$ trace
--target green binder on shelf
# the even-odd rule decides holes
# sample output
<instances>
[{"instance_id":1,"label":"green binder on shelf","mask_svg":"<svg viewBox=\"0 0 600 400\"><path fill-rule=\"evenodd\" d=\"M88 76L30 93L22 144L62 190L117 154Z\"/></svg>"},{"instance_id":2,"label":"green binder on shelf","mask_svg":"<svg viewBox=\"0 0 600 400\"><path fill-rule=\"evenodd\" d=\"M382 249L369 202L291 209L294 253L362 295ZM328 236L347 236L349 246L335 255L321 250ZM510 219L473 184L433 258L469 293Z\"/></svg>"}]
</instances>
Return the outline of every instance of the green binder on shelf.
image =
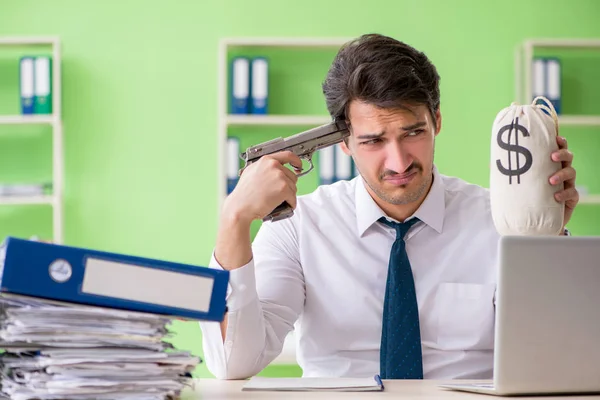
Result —
<instances>
[{"instance_id":1,"label":"green binder on shelf","mask_svg":"<svg viewBox=\"0 0 600 400\"><path fill-rule=\"evenodd\" d=\"M35 80L34 81L34 96L35 94L34 111L35 114L52 114L52 61L50 56L37 56L34 61Z\"/></svg>"}]
</instances>

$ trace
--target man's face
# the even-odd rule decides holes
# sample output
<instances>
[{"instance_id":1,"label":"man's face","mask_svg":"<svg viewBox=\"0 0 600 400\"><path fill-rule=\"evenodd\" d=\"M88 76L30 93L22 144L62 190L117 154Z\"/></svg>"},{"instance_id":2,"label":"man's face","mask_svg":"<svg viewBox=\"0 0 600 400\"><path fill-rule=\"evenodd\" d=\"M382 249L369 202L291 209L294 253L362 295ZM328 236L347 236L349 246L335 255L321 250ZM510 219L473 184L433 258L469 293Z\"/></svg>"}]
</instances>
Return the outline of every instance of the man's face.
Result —
<instances>
[{"instance_id":1,"label":"man's face","mask_svg":"<svg viewBox=\"0 0 600 400\"><path fill-rule=\"evenodd\" d=\"M347 155L352 155L355 163L363 179L367 184L367 189L378 203L383 202L395 205L409 204L422 200L431 186L434 152L434 140L441 128L441 116L439 111L436 112L437 126L435 126L427 106L422 105L411 107L411 111L402 109L382 109L369 104L357 101L351 101L349 109L351 132L347 146L342 142L342 147Z\"/></svg>"}]
</instances>

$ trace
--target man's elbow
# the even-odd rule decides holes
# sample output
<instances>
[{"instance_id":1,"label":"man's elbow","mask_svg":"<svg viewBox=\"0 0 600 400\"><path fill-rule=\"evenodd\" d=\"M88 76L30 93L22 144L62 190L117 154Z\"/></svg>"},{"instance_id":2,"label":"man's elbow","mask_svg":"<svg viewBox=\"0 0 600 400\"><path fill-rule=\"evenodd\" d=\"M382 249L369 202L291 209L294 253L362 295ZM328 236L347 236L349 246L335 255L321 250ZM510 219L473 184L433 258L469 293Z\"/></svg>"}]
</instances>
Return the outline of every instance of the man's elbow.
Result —
<instances>
[{"instance_id":1,"label":"man's elbow","mask_svg":"<svg viewBox=\"0 0 600 400\"><path fill-rule=\"evenodd\" d=\"M215 369L209 367L209 371L213 374L216 379L221 380L240 380L247 379L255 375L261 371L255 371L251 369L237 366L233 365L229 365L222 368L213 368Z\"/></svg>"}]
</instances>

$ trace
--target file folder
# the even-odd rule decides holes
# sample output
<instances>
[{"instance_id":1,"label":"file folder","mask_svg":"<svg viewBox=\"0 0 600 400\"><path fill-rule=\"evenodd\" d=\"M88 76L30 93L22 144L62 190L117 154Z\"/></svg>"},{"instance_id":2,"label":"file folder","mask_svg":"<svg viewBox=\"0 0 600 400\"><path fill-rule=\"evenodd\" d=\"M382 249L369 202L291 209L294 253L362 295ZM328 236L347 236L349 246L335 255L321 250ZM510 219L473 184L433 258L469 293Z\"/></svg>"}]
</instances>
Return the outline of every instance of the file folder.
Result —
<instances>
[{"instance_id":1,"label":"file folder","mask_svg":"<svg viewBox=\"0 0 600 400\"><path fill-rule=\"evenodd\" d=\"M335 146L335 181L344 180L348 180L352 178L352 158L344 153L341 146Z\"/></svg>"},{"instance_id":2,"label":"file folder","mask_svg":"<svg viewBox=\"0 0 600 400\"><path fill-rule=\"evenodd\" d=\"M48 300L158 314L194 320L223 321L226 305L226 294L230 273L227 271L106 252L8 237L4 244L4 258L0 278L0 294L36 297Z\"/></svg>"},{"instance_id":3,"label":"file folder","mask_svg":"<svg viewBox=\"0 0 600 400\"><path fill-rule=\"evenodd\" d=\"M229 194L234 190L239 178L240 160L239 156L240 152L240 148L239 139L236 137L228 137L227 142L227 153L226 157L227 163L227 194Z\"/></svg>"},{"instance_id":4,"label":"file folder","mask_svg":"<svg viewBox=\"0 0 600 400\"><path fill-rule=\"evenodd\" d=\"M531 101L538 96L546 96L546 61L542 58L537 58L533 60L532 77L532 97Z\"/></svg>"},{"instance_id":5,"label":"file folder","mask_svg":"<svg viewBox=\"0 0 600 400\"><path fill-rule=\"evenodd\" d=\"M267 114L268 94L268 60L264 57L257 57L252 60L251 71L252 80L250 86L251 88L252 114Z\"/></svg>"},{"instance_id":6,"label":"file folder","mask_svg":"<svg viewBox=\"0 0 600 400\"><path fill-rule=\"evenodd\" d=\"M21 112L23 114L34 114L34 104L35 100L34 93L34 57L22 57L20 60L20 71L19 75Z\"/></svg>"},{"instance_id":7,"label":"file folder","mask_svg":"<svg viewBox=\"0 0 600 400\"><path fill-rule=\"evenodd\" d=\"M250 81L250 62L248 57L236 57L232 60L231 79L230 89L231 93L231 114L249 114L249 107Z\"/></svg>"},{"instance_id":8,"label":"file folder","mask_svg":"<svg viewBox=\"0 0 600 400\"><path fill-rule=\"evenodd\" d=\"M551 102L554 107L557 114L561 114L562 103L561 100L561 66L560 62L558 58L548 58L546 61L546 75L547 81L546 92L546 96Z\"/></svg>"},{"instance_id":9,"label":"file folder","mask_svg":"<svg viewBox=\"0 0 600 400\"><path fill-rule=\"evenodd\" d=\"M318 163L319 172L320 184L325 186L334 182L334 152L335 150L333 146L329 146L321 149L318 151L319 159L318 158L319 164Z\"/></svg>"},{"instance_id":10,"label":"file folder","mask_svg":"<svg viewBox=\"0 0 600 400\"><path fill-rule=\"evenodd\" d=\"M46 56L42 56L40 57L36 57L34 62L35 68L34 93L35 97L34 106L34 114L52 114L51 76L51 58Z\"/></svg>"}]
</instances>

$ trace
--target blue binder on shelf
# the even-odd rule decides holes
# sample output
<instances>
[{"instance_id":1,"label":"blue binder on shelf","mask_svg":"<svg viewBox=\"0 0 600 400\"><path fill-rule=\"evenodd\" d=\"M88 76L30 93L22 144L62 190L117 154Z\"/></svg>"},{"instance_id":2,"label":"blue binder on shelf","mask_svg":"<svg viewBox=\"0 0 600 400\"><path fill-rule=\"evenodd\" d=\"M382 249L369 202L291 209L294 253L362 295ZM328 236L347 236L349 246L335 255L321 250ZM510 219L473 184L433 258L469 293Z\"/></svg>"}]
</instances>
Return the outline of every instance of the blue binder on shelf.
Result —
<instances>
[{"instance_id":1,"label":"blue binder on shelf","mask_svg":"<svg viewBox=\"0 0 600 400\"><path fill-rule=\"evenodd\" d=\"M194 320L222 321L226 310L226 294L230 273L227 271L106 252L8 237L3 244L4 261L0 255L0 294L36 297L47 300L157 314Z\"/></svg>"},{"instance_id":2,"label":"blue binder on shelf","mask_svg":"<svg viewBox=\"0 0 600 400\"><path fill-rule=\"evenodd\" d=\"M532 71L532 100L538 96L544 96L550 101L556 110L557 114L561 114L562 110L561 91L561 64L559 59L554 57L538 57L533 60Z\"/></svg>"},{"instance_id":3,"label":"blue binder on shelf","mask_svg":"<svg viewBox=\"0 0 600 400\"><path fill-rule=\"evenodd\" d=\"M250 93L250 61L248 57L234 57L232 61L230 87L230 92L231 114L248 114L250 111L250 101L249 97Z\"/></svg>"},{"instance_id":4,"label":"blue binder on shelf","mask_svg":"<svg viewBox=\"0 0 600 400\"><path fill-rule=\"evenodd\" d=\"M334 182L334 154L335 150L333 146L329 146L318 150L318 166L320 182L321 185L326 185L330 184Z\"/></svg>"},{"instance_id":5,"label":"blue binder on shelf","mask_svg":"<svg viewBox=\"0 0 600 400\"><path fill-rule=\"evenodd\" d=\"M19 72L20 98L21 110L21 114L34 114L35 98L34 92L35 86L35 69L34 71L35 63L35 57L23 57L20 59Z\"/></svg>"},{"instance_id":6,"label":"blue binder on shelf","mask_svg":"<svg viewBox=\"0 0 600 400\"><path fill-rule=\"evenodd\" d=\"M546 96L551 102L554 107L557 114L561 114L562 110L561 93L561 64L559 58L546 58L546 77L547 81L546 86Z\"/></svg>"},{"instance_id":7,"label":"blue binder on shelf","mask_svg":"<svg viewBox=\"0 0 600 400\"><path fill-rule=\"evenodd\" d=\"M340 146L335 146L335 181L346 180L350 180L352 177L352 158L344 153L344 152Z\"/></svg>"},{"instance_id":8,"label":"blue binder on shelf","mask_svg":"<svg viewBox=\"0 0 600 400\"><path fill-rule=\"evenodd\" d=\"M239 156L240 152L239 138L231 136L227 138L227 150L226 161L227 165L226 169L227 177L227 194L230 194L235 188L237 184L239 178L240 160Z\"/></svg>"},{"instance_id":9,"label":"blue binder on shelf","mask_svg":"<svg viewBox=\"0 0 600 400\"><path fill-rule=\"evenodd\" d=\"M252 78L250 86L251 90L251 110L253 114L267 114L268 104L268 60L264 57L256 57L252 60L251 69L251 76Z\"/></svg>"}]
</instances>

